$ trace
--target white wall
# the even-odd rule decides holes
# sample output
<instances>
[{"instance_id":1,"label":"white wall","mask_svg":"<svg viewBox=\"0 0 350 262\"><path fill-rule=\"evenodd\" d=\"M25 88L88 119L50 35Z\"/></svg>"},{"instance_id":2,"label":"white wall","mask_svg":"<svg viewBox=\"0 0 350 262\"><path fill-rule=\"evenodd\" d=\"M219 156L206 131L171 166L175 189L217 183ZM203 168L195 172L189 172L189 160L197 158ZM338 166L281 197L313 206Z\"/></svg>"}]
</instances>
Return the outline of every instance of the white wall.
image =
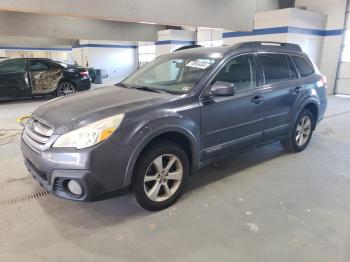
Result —
<instances>
[{"instance_id":1,"label":"white wall","mask_svg":"<svg viewBox=\"0 0 350 262\"><path fill-rule=\"evenodd\" d=\"M295 3L296 6L304 6L309 10L318 12L327 15L328 17L326 25L326 30L336 30L343 29L344 22L345 16L346 4L346 0L296 0ZM329 88L328 92L333 93L335 84L337 67L340 56L340 53L342 41L342 35L326 36L324 40L321 58L320 67L321 72L325 74L327 78Z\"/></svg>"},{"instance_id":2,"label":"white wall","mask_svg":"<svg viewBox=\"0 0 350 262\"><path fill-rule=\"evenodd\" d=\"M103 69L107 71L109 77L114 78L121 80L129 75L136 70L138 65L136 43L134 42L124 42L108 41L86 40L80 40L80 46L73 48L73 58L79 65L93 67L97 69Z\"/></svg>"},{"instance_id":3,"label":"white wall","mask_svg":"<svg viewBox=\"0 0 350 262\"><path fill-rule=\"evenodd\" d=\"M208 47L219 46L223 44L223 39L222 37L223 29L202 28L198 28L197 31L197 39L196 37L197 44Z\"/></svg>"},{"instance_id":4,"label":"white wall","mask_svg":"<svg viewBox=\"0 0 350 262\"><path fill-rule=\"evenodd\" d=\"M52 59L54 60L68 63L72 63L72 51L50 50L52 49L42 50L23 50L17 49L19 50L7 49L0 49L0 56L4 56L14 58L47 58Z\"/></svg>"},{"instance_id":5,"label":"white wall","mask_svg":"<svg viewBox=\"0 0 350 262\"><path fill-rule=\"evenodd\" d=\"M296 0L296 6L304 6L308 10L303 10L292 8L278 10L259 13L255 14L254 27L254 31L249 36L229 37L231 38L224 37L224 44L231 45L238 42L247 41L272 41L298 43L307 54L313 59L320 69L320 71L328 78L328 93L333 94L334 90L336 74L340 53L342 38L341 29L343 28L346 0L334 0L336 1L324 0L319 1L313 0ZM266 29L280 29L281 33L265 33ZM260 33L262 29L264 31L261 35Z\"/></svg>"},{"instance_id":6,"label":"white wall","mask_svg":"<svg viewBox=\"0 0 350 262\"><path fill-rule=\"evenodd\" d=\"M248 41L266 41L287 42L299 44L302 48L315 62L320 67L322 54L323 40L323 36L314 35L305 33L294 33L301 29L311 29L324 30L327 19L326 15L313 12L290 8L278 10L264 12L255 14L254 27L254 31L253 35L228 38L224 38L224 44L232 45L239 42ZM274 32L275 28L282 31L279 33Z\"/></svg>"}]
</instances>

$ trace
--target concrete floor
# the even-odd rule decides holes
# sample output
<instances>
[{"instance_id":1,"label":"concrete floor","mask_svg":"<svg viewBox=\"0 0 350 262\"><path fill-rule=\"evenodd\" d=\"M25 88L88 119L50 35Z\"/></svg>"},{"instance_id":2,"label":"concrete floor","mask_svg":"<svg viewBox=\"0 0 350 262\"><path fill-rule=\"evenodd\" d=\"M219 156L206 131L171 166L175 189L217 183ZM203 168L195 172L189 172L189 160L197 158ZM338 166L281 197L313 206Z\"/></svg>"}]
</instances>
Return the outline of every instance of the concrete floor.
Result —
<instances>
[{"instance_id":1,"label":"concrete floor","mask_svg":"<svg viewBox=\"0 0 350 262\"><path fill-rule=\"evenodd\" d=\"M80 203L63 200L49 195L8 205L0 204L0 261L36 261L210 261L276 261L280 262L311 261L350 261L350 98L330 97L327 116L314 135L309 148L298 154L286 154L278 143L232 158L221 168L208 167L202 170L198 176L191 177L185 194L175 206L157 213L151 213L143 210L127 196L93 203ZM42 190L28 174L23 165L19 145L19 137L15 136L12 143L0 146L0 202L19 199L28 194ZM44 100L0 103L0 128L17 128L14 119L19 115L30 112ZM0 144L7 142L1 139Z\"/></svg>"}]
</instances>

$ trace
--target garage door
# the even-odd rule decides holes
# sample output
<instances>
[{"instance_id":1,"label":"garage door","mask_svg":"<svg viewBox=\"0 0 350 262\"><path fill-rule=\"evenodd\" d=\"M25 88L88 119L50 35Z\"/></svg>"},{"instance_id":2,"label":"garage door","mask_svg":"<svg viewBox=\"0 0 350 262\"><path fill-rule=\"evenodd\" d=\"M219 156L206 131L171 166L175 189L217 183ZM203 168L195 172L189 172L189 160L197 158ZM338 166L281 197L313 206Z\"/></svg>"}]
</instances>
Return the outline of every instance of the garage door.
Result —
<instances>
[{"instance_id":1,"label":"garage door","mask_svg":"<svg viewBox=\"0 0 350 262\"><path fill-rule=\"evenodd\" d=\"M339 94L350 95L350 25L349 12L349 8L346 13L345 34L345 36L343 42L342 52L341 59L338 72L336 88L336 93Z\"/></svg>"}]
</instances>

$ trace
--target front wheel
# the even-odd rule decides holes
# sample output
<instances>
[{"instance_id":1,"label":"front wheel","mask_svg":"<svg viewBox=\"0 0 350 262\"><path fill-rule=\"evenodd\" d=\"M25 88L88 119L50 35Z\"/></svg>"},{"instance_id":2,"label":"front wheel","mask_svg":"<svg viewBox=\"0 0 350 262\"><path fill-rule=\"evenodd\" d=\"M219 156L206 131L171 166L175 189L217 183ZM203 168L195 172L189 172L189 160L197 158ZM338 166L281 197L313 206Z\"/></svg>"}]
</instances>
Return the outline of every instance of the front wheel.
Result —
<instances>
[{"instance_id":1,"label":"front wheel","mask_svg":"<svg viewBox=\"0 0 350 262\"><path fill-rule=\"evenodd\" d=\"M138 160L133 176L133 180L131 188L132 193L141 207L151 211L157 211L168 207L177 201L184 189L190 170L188 157L185 151L181 147L174 143L166 141L159 141L148 148L143 152Z\"/></svg>"},{"instance_id":2,"label":"front wheel","mask_svg":"<svg viewBox=\"0 0 350 262\"><path fill-rule=\"evenodd\" d=\"M76 89L73 83L72 83L68 81L64 81L60 83L59 84L57 90L57 96L68 96L68 95L76 93Z\"/></svg>"},{"instance_id":3,"label":"front wheel","mask_svg":"<svg viewBox=\"0 0 350 262\"><path fill-rule=\"evenodd\" d=\"M293 127L293 129L290 133L288 138L281 141L282 146L289 152L300 152L304 150L308 145L311 139L315 125L315 122L313 114L308 110L304 109L300 114Z\"/></svg>"}]
</instances>

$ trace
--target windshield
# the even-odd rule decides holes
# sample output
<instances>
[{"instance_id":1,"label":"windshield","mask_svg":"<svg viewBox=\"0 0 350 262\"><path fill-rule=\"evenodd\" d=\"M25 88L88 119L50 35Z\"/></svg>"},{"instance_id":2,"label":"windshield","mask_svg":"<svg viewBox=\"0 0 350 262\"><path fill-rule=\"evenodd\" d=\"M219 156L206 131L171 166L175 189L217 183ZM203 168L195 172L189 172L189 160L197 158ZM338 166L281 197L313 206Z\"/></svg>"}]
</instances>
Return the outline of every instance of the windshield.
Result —
<instances>
[{"instance_id":1,"label":"windshield","mask_svg":"<svg viewBox=\"0 0 350 262\"><path fill-rule=\"evenodd\" d=\"M216 60L207 56L203 55L199 57L186 57L182 58L166 57L161 57L146 65L137 71L121 83L123 85L127 87L140 88L146 88L173 93L186 93L192 90L195 85L203 76Z\"/></svg>"}]
</instances>

